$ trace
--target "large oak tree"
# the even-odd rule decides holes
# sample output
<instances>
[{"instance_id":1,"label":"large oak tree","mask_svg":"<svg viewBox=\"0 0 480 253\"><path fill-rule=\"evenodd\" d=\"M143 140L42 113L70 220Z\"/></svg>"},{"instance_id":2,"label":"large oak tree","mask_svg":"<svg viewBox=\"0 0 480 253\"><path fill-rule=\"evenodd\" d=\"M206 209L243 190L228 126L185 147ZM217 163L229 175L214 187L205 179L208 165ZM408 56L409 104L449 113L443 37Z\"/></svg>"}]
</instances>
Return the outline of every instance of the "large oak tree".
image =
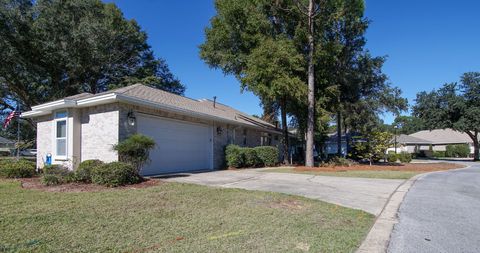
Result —
<instances>
[{"instance_id":1,"label":"large oak tree","mask_svg":"<svg viewBox=\"0 0 480 253\"><path fill-rule=\"evenodd\" d=\"M442 88L428 92L421 92L417 95L416 104L413 108L413 115L423 120L426 127L430 129L441 128L441 129L450 128L465 133L471 138L474 145L474 161L480 160L479 151L480 116L480 72L470 72L462 75L460 83L451 83L445 84Z\"/></svg>"},{"instance_id":2,"label":"large oak tree","mask_svg":"<svg viewBox=\"0 0 480 253\"><path fill-rule=\"evenodd\" d=\"M148 85L179 94L183 93L185 88L170 72L164 60L155 58L151 49L147 42L147 35L134 20L127 20L119 9L112 3L106 4L98 0L0 0L0 58L2 62L0 66L0 109L13 109L16 100L27 110L34 105L82 92L90 92L95 93L105 91L111 86L122 86L144 81Z\"/></svg>"},{"instance_id":3,"label":"large oak tree","mask_svg":"<svg viewBox=\"0 0 480 253\"><path fill-rule=\"evenodd\" d=\"M0 0L0 115L4 116L19 105L23 111L29 110L32 106L82 92L98 93L115 87L124 86L140 82L150 86L178 94L184 94L185 88L171 72L163 59L156 58L147 42L147 35L134 20L127 20L119 9L112 3L106 4L99 0ZM34 126L30 120L28 124L21 124L22 139L31 139L35 132ZM1 135L11 138L16 133L16 129L10 128Z\"/></svg>"}]
</instances>

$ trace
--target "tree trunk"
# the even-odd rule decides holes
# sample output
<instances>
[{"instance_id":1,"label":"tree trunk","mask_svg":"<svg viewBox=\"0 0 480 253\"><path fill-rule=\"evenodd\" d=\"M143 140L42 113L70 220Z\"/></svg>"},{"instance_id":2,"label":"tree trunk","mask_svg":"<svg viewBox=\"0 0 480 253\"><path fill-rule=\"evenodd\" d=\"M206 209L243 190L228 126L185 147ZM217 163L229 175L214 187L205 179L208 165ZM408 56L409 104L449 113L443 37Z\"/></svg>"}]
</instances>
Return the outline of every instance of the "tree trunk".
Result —
<instances>
[{"instance_id":1,"label":"tree trunk","mask_svg":"<svg viewBox=\"0 0 480 253\"><path fill-rule=\"evenodd\" d=\"M342 119L342 115L340 110L338 110L337 113L337 154L340 158L342 155Z\"/></svg>"},{"instance_id":2,"label":"tree trunk","mask_svg":"<svg viewBox=\"0 0 480 253\"><path fill-rule=\"evenodd\" d=\"M314 146L314 138L315 116L314 118L315 110L315 101L314 90L315 86L314 81L314 27L313 21L314 17L314 0L309 0L308 15L308 24L309 28L308 37L308 111L306 145L306 151L305 166L310 167L314 167L314 158L313 154Z\"/></svg>"},{"instance_id":3,"label":"tree trunk","mask_svg":"<svg viewBox=\"0 0 480 253\"><path fill-rule=\"evenodd\" d=\"M281 114L282 128L284 137L283 144L283 163L287 165L289 164L289 137L287 121L286 102L286 98L284 97L281 101L281 106L280 104L281 110Z\"/></svg>"},{"instance_id":4,"label":"tree trunk","mask_svg":"<svg viewBox=\"0 0 480 253\"><path fill-rule=\"evenodd\" d=\"M474 147L474 161L480 161L480 155L478 135L478 131L475 130L473 133L469 131L465 131L470 137L472 139Z\"/></svg>"},{"instance_id":5,"label":"tree trunk","mask_svg":"<svg viewBox=\"0 0 480 253\"><path fill-rule=\"evenodd\" d=\"M480 161L480 155L479 146L479 142L477 141L475 142L474 140L474 161Z\"/></svg>"},{"instance_id":6,"label":"tree trunk","mask_svg":"<svg viewBox=\"0 0 480 253\"><path fill-rule=\"evenodd\" d=\"M473 142L474 146L474 161L480 161L480 153L479 148L478 133L479 132L475 131Z\"/></svg>"}]
</instances>

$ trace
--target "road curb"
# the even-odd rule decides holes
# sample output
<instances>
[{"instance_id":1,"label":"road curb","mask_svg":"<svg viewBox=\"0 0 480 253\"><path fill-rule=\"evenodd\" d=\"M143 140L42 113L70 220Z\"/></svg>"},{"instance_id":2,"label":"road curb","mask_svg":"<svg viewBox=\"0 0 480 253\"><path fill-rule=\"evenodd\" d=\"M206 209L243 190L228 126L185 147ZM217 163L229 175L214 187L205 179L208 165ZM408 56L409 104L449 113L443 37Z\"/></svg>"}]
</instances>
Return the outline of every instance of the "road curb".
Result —
<instances>
[{"instance_id":1,"label":"road curb","mask_svg":"<svg viewBox=\"0 0 480 253\"><path fill-rule=\"evenodd\" d=\"M382 253L387 251L389 240L395 224L398 223L398 219L397 212L406 194L417 179L430 173L426 173L424 174L419 174L407 180L397 187L397 188L390 196L386 204L367 235L367 236L357 251L357 253Z\"/></svg>"},{"instance_id":2,"label":"road curb","mask_svg":"<svg viewBox=\"0 0 480 253\"><path fill-rule=\"evenodd\" d=\"M359 253L382 253L387 252L391 234L393 230L394 225L398 223L398 210L405 196L414 183L419 179L430 174L440 173L446 171L435 171L417 175L407 180L397 187L397 188L390 196L387 202L364 240L356 252ZM448 170L449 171L463 170L471 167L471 164L463 168Z\"/></svg>"}]
</instances>

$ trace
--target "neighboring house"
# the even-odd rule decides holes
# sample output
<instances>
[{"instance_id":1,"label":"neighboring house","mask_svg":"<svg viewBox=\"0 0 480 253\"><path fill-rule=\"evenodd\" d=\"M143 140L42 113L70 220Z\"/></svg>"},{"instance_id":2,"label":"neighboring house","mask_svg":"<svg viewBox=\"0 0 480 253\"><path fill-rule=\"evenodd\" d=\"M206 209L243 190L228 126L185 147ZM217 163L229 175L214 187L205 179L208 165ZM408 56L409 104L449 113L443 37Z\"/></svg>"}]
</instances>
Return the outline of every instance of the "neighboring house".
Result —
<instances>
[{"instance_id":1,"label":"neighboring house","mask_svg":"<svg viewBox=\"0 0 480 253\"><path fill-rule=\"evenodd\" d=\"M349 132L346 134L341 134L341 152L343 157L346 157L352 150L357 143L366 141L359 133L353 132ZM322 149L322 154L324 158L335 155L337 155L338 151L338 137L337 133L331 133L326 135L327 137L323 144Z\"/></svg>"},{"instance_id":2,"label":"neighboring house","mask_svg":"<svg viewBox=\"0 0 480 253\"><path fill-rule=\"evenodd\" d=\"M6 138L0 136L0 148L5 149L3 148L10 149L14 149L15 147L15 141L10 140Z\"/></svg>"},{"instance_id":3,"label":"neighboring house","mask_svg":"<svg viewBox=\"0 0 480 253\"><path fill-rule=\"evenodd\" d=\"M432 155L428 153L431 151L445 151L447 145L463 144L467 144L470 146L471 154L473 154L474 149L472 140L466 133L462 133L451 129L437 129L433 130L427 130L421 131L408 135L400 135L397 139L397 144L401 147L406 147L406 151L410 153L417 153L422 151L430 155Z\"/></svg>"},{"instance_id":4,"label":"neighboring house","mask_svg":"<svg viewBox=\"0 0 480 253\"><path fill-rule=\"evenodd\" d=\"M409 135L402 134L398 136L397 136L396 140L397 144L396 151L398 153L404 152L413 153L417 153L421 151L422 150L429 150L430 145L434 143L430 141L422 139ZM387 148L387 153L390 152L395 152L395 147ZM394 146L395 140L395 138L392 138L392 145Z\"/></svg>"},{"instance_id":5,"label":"neighboring house","mask_svg":"<svg viewBox=\"0 0 480 253\"><path fill-rule=\"evenodd\" d=\"M10 155L15 148L15 141L10 140L0 136L0 154L5 155Z\"/></svg>"},{"instance_id":6,"label":"neighboring house","mask_svg":"<svg viewBox=\"0 0 480 253\"><path fill-rule=\"evenodd\" d=\"M327 138L323 144L322 151L322 152L325 156L336 155L338 152L338 137L337 133L329 133L331 134L327 134ZM347 137L350 138L350 135L346 136L345 134L342 134L341 139L341 148L342 156L346 156L347 154L347 149L349 148L347 144Z\"/></svg>"},{"instance_id":7,"label":"neighboring house","mask_svg":"<svg viewBox=\"0 0 480 253\"><path fill-rule=\"evenodd\" d=\"M51 153L53 163L66 165L70 168L75 168L82 160L97 159L109 162L118 160L118 155L111 147L136 132L152 137L157 145L150 155L151 162L141 171L144 175L218 169L224 167L224 147L229 144L253 147L263 145L279 146L281 131L273 125L227 106L210 100L195 100L139 84L130 86L97 94L84 93L32 107L31 111L23 113L23 117L33 118L37 123L37 167L43 167L46 155Z\"/></svg>"}]
</instances>

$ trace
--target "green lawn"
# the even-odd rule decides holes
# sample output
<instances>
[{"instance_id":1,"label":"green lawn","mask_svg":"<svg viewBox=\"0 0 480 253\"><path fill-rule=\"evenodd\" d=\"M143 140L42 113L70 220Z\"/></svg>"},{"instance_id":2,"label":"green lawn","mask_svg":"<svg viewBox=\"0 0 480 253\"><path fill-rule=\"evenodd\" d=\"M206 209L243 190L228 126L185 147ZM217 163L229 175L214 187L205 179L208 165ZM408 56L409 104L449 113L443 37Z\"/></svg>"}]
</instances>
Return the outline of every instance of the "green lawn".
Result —
<instances>
[{"instance_id":1,"label":"green lawn","mask_svg":"<svg viewBox=\"0 0 480 253\"><path fill-rule=\"evenodd\" d=\"M426 173L423 171L418 172L412 171L374 171L376 170L368 171L363 170L353 171L340 171L336 172L312 171L296 171L292 168L283 168L267 169L263 172L273 172L292 173L307 174L325 176L348 177L370 178L393 179L408 179L416 175L422 173Z\"/></svg>"},{"instance_id":2,"label":"green lawn","mask_svg":"<svg viewBox=\"0 0 480 253\"><path fill-rule=\"evenodd\" d=\"M359 245L373 223L374 216L363 212L305 198L281 194L233 189L222 189L188 184L166 183L143 189L124 189L77 193L53 193L22 189L18 181L0 180L0 252L259 252L354 252Z\"/></svg>"}]
</instances>

